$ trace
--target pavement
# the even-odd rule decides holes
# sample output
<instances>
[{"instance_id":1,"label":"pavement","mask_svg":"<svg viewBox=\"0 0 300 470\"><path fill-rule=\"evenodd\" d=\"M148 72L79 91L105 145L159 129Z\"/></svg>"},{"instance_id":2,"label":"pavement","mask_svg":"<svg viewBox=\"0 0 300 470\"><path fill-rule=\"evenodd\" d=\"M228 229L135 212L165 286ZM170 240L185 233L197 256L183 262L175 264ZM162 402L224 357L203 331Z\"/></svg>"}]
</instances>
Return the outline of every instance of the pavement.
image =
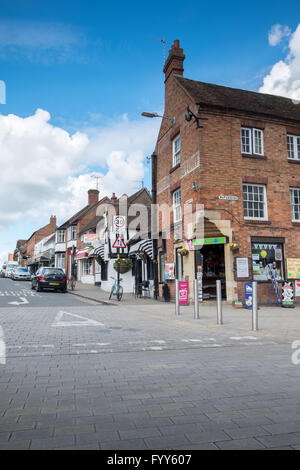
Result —
<instances>
[{"instance_id":1,"label":"pavement","mask_svg":"<svg viewBox=\"0 0 300 470\"><path fill-rule=\"evenodd\" d=\"M174 304L145 299L125 299L112 305L70 294L31 291L29 283L16 283L7 279L0 279L0 351L0 449L68 449L127 450L258 449L300 449L300 352L300 308L286 309L275 307L261 307L259 311L259 331L251 331L251 311L223 305L223 325L217 325L216 304L212 302L201 304L199 320L193 319L193 306L181 307L180 316L175 316Z\"/></svg>"}]
</instances>

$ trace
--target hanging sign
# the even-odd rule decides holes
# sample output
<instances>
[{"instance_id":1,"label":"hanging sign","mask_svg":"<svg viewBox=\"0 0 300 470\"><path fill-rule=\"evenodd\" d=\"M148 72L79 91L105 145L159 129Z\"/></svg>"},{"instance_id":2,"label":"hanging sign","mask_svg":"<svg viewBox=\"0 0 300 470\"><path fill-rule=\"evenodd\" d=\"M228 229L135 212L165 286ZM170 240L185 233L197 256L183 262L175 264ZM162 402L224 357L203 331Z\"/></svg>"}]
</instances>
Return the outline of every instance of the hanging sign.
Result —
<instances>
[{"instance_id":1,"label":"hanging sign","mask_svg":"<svg viewBox=\"0 0 300 470\"><path fill-rule=\"evenodd\" d=\"M293 283L290 281L285 281L283 285L282 286L282 307L289 308L294 308L294 300Z\"/></svg>"},{"instance_id":2,"label":"hanging sign","mask_svg":"<svg viewBox=\"0 0 300 470\"><path fill-rule=\"evenodd\" d=\"M188 303L189 284L187 281L179 281L178 286L179 284L179 304L182 305L187 305Z\"/></svg>"},{"instance_id":3,"label":"hanging sign","mask_svg":"<svg viewBox=\"0 0 300 470\"><path fill-rule=\"evenodd\" d=\"M112 244L112 248L126 248L126 246L123 239L121 238L120 234L118 234L116 239L113 245Z\"/></svg>"}]
</instances>

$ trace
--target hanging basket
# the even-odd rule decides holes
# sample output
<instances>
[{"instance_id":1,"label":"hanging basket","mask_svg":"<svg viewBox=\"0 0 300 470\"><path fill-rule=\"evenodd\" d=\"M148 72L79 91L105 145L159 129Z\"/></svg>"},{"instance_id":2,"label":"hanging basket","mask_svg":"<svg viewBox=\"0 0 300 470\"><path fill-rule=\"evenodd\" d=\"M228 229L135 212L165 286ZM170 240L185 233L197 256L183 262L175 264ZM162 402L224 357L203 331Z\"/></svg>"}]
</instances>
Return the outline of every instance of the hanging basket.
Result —
<instances>
[{"instance_id":1,"label":"hanging basket","mask_svg":"<svg viewBox=\"0 0 300 470\"><path fill-rule=\"evenodd\" d=\"M133 265L132 261L129 259L122 259L121 257L120 261L119 268L118 267L118 263L116 260L113 265L114 270L118 272L118 269L121 274L123 274L127 272L131 269L132 269Z\"/></svg>"}]
</instances>

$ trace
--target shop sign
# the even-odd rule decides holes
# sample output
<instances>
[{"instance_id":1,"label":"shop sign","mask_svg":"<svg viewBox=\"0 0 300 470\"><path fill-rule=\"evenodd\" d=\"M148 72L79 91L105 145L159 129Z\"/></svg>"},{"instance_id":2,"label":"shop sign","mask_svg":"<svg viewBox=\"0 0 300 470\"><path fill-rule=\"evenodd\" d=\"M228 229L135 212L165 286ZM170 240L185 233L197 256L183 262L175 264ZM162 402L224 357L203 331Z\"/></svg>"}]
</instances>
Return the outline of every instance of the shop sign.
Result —
<instances>
[{"instance_id":1,"label":"shop sign","mask_svg":"<svg viewBox=\"0 0 300 470\"><path fill-rule=\"evenodd\" d=\"M294 300L293 283L290 281L285 281L282 287L282 307L289 308L293 308L294 306Z\"/></svg>"},{"instance_id":2,"label":"shop sign","mask_svg":"<svg viewBox=\"0 0 300 470\"><path fill-rule=\"evenodd\" d=\"M165 266L165 279L168 280L174 280L175 278L175 264L173 263L166 263Z\"/></svg>"},{"instance_id":3,"label":"shop sign","mask_svg":"<svg viewBox=\"0 0 300 470\"><path fill-rule=\"evenodd\" d=\"M187 281L179 281L179 304L182 305L187 305L188 303L189 284Z\"/></svg>"},{"instance_id":4,"label":"shop sign","mask_svg":"<svg viewBox=\"0 0 300 470\"><path fill-rule=\"evenodd\" d=\"M251 309L252 307L252 301L253 295L252 282L246 282L245 285L245 308Z\"/></svg>"},{"instance_id":5,"label":"shop sign","mask_svg":"<svg viewBox=\"0 0 300 470\"><path fill-rule=\"evenodd\" d=\"M294 259L288 258L287 260L286 258L287 266L287 278L290 279L300 279L300 259Z\"/></svg>"},{"instance_id":6,"label":"shop sign","mask_svg":"<svg viewBox=\"0 0 300 470\"><path fill-rule=\"evenodd\" d=\"M249 277L249 271L248 258L236 258L237 276L239 278L245 278Z\"/></svg>"},{"instance_id":7,"label":"shop sign","mask_svg":"<svg viewBox=\"0 0 300 470\"><path fill-rule=\"evenodd\" d=\"M208 238L194 239L193 242L194 245L201 245L220 244L226 244L227 242L227 237L218 237L214 238Z\"/></svg>"},{"instance_id":8,"label":"shop sign","mask_svg":"<svg viewBox=\"0 0 300 470\"><path fill-rule=\"evenodd\" d=\"M188 248L188 251L194 251L195 249L193 245L192 240L186 240Z\"/></svg>"},{"instance_id":9,"label":"shop sign","mask_svg":"<svg viewBox=\"0 0 300 470\"><path fill-rule=\"evenodd\" d=\"M97 235L96 234L92 234L88 233L90 234L84 234L83 237L83 241L84 245L89 246L91 246L93 242L97 239Z\"/></svg>"},{"instance_id":10,"label":"shop sign","mask_svg":"<svg viewBox=\"0 0 300 470\"><path fill-rule=\"evenodd\" d=\"M300 280L295 280L295 297L300 297Z\"/></svg>"}]
</instances>

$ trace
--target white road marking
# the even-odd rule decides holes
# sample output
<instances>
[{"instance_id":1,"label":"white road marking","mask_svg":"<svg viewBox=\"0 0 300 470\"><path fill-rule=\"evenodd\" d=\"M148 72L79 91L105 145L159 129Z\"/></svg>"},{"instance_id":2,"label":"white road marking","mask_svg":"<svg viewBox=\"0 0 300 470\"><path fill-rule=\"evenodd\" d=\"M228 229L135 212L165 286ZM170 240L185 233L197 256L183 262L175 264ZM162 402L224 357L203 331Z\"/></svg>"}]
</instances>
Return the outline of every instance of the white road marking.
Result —
<instances>
[{"instance_id":1,"label":"white road marking","mask_svg":"<svg viewBox=\"0 0 300 470\"><path fill-rule=\"evenodd\" d=\"M2 328L0 325L0 364L5 365L6 363L6 346L4 337L4 333Z\"/></svg>"},{"instance_id":2,"label":"white road marking","mask_svg":"<svg viewBox=\"0 0 300 470\"><path fill-rule=\"evenodd\" d=\"M8 304L15 305L24 305L29 303L29 301L24 297L20 297L20 299L22 302L15 301L11 302L8 302Z\"/></svg>"},{"instance_id":3,"label":"white road marking","mask_svg":"<svg viewBox=\"0 0 300 470\"><path fill-rule=\"evenodd\" d=\"M183 339L180 341L185 342L201 342L204 340L198 339Z\"/></svg>"},{"instance_id":4,"label":"white road marking","mask_svg":"<svg viewBox=\"0 0 300 470\"><path fill-rule=\"evenodd\" d=\"M252 340L257 340L257 338L253 336L245 336L241 337L237 336L232 336L234 337L230 337L229 339L234 340L243 340L247 339Z\"/></svg>"},{"instance_id":5,"label":"white road marking","mask_svg":"<svg viewBox=\"0 0 300 470\"><path fill-rule=\"evenodd\" d=\"M163 350L163 348L159 346L153 346L148 348L151 350Z\"/></svg>"},{"instance_id":6,"label":"white road marking","mask_svg":"<svg viewBox=\"0 0 300 470\"><path fill-rule=\"evenodd\" d=\"M95 320L90 319L73 313L71 313L64 311L59 311L55 318L54 323L53 321L52 327L56 327L75 326L104 326L104 324ZM67 316L76 318L81 320L77 320L70 321L62 320L63 316Z\"/></svg>"}]
</instances>

